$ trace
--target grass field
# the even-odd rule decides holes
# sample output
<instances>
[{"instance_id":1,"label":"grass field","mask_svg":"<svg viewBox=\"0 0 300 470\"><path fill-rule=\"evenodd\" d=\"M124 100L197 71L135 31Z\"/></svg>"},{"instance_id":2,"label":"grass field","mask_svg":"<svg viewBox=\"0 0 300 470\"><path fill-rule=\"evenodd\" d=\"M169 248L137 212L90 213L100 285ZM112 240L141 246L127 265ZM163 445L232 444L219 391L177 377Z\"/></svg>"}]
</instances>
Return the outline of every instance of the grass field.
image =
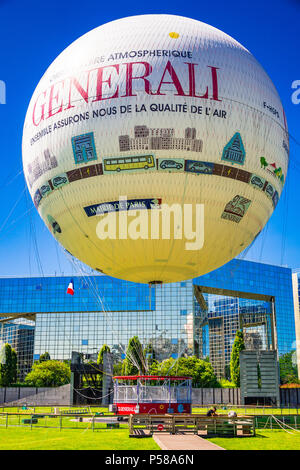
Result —
<instances>
[{"instance_id":1,"label":"grass field","mask_svg":"<svg viewBox=\"0 0 300 470\"><path fill-rule=\"evenodd\" d=\"M76 420L74 416L47 416L47 414L54 413L54 409L50 407L37 407L24 410L16 408L0 408L0 450L78 450L160 450L153 438L139 439L129 438L128 422L119 422L120 427L116 429L107 429L107 424L96 419L94 423ZM288 432L281 430L276 430L277 425L275 419L271 419L268 415L274 414L288 426L300 426L300 414L297 413L297 409L245 408L220 407L217 411L219 415L226 414L231 410L235 410L238 415L251 414L256 416L257 436L248 438L214 438L208 439L228 450L300 450L300 432L292 431L287 427ZM22 420L34 414L40 414L37 424L23 424ZM93 415L97 412L104 412L106 416L113 414L108 412L108 408L98 407L87 410ZM193 414L206 414L208 407L193 407ZM62 411L71 407L60 407ZM271 422L271 429L264 429L269 426ZM286 417L279 417L282 413ZM291 413L295 416L287 416Z\"/></svg>"},{"instance_id":2,"label":"grass field","mask_svg":"<svg viewBox=\"0 0 300 470\"><path fill-rule=\"evenodd\" d=\"M295 408L279 408L257 407L237 407L237 408L229 406L227 407L217 406L217 412L219 416L223 414L227 415L229 411L235 411L239 415L280 415L299 414L300 416L300 411ZM192 412L194 414L205 414L210 407L194 407L193 405Z\"/></svg>"},{"instance_id":3,"label":"grass field","mask_svg":"<svg viewBox=\"0 0 300 470\"><path fill-rule=\"evenodd\" d=\"M142 450L159 450L158 446L152 438L138 439L128 438L128 429L110 430L104 430L93 432L90 430L68 430L48 429L38 428L31 430L27 428L12 427L7 429L0 429L0 450ZM256 437L244 438L211 438L209 440L228 450L300 450L300 433L294 434L289 434L283 431L279 431L259 430Z\"/></svg>"},{"instance_id":4,"label":"grass field","mask_svg":"<svg viewBox=\"0 0 300 470\"><path fill-rule=\"evenodd\" d=\"M90 430L64 430L36 428L32 430L24 428L15 427L6 429L0 429L0 450L158 450L160 449L152 438L138 439L128 438L128 428L116 430L104 430L93 432Z\"/></svg>"},{"instance_id":5,"label":"grass field","mask_svg":"<svg viewBox=\"0 0 300 470\"><path fill-rule=\"evenodd\" d=\"M222 405L217 406L217 414L225 414L227 415L229 411L236 411L238 415L280 415L299 414L300 417L300 409L298 410L295 408L285 408L283 409L279 408L257 407L253 407L249 408L245 407L236 407L227 406L224 410ZM53 413L54 409L53 407L30 407L26 410L22 410L21 407L0 407L0 412L10 412L14 413L18 412L26 414L39 413ZM209 406L197 407L193 406L192 411L193 414L206 414L206 413L210 407ZM91 414L98 412L103 412L106 414L110 414L107 407L90 407ZM83 408L90 408L87 406L79 406L74 408L78 409ZM58 407L61 409L70 409L70 407Z\"/></svg>"},{"instance_id":6,"label":"grass field","mask_svg":"<svg viewBox=\"0 0 300 470\"><path fill-rule=\"evenodd\" d=\"M211 438L210 441L228 450L300 450L300 432L291 434L284 431L272 430L258 430L256 437L244 438Z\"/></svg>"}]
</instances>

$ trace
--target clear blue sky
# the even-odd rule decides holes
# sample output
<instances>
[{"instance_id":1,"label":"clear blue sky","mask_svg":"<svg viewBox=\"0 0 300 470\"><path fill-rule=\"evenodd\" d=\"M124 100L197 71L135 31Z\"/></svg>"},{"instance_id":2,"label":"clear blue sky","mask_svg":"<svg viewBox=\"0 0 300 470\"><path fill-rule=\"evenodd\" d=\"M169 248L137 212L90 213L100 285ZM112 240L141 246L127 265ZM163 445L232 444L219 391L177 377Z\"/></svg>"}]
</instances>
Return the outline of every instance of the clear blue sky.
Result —
<instances>
[{"instance_id":1,"label":"clear blue sky","mask_svg":"<svg viewBox=\"0 0 300 470\"><path fill-rule=\"evenodd\" d=\"M300 0L246 1L236 0L192 1L188 2L152 0L149 7L143 1L119 2L102 2L94 0L53 0L46 2L34 0L0 0L0 79L7 83L7 104L0 106L0 139L1 145L0 198L1 202L0 223L0 275L16 275L39 274L41 269L37 260L37 247L40 256L43 273L48 274L72 273L70 264L38 216L24 186L21 155L22 127L28 103L37 83L48 66L62 50L84 33L102 24L124 16L152 13L167 13L191 17L215 26L233 37L249 49L264 67L275 84L281 97L286 112L290 133L300 143L300 106L291 102L291 85L294 80L300 80L300 42L299 38ZM300 183L300 145L291 140L291 159L292 163L283 195L266 228L246 255L247 259L300 268L299 234L300 230ZM33 227L37 237L32 237L33 231Z\"/></svg>"}]
</instances>

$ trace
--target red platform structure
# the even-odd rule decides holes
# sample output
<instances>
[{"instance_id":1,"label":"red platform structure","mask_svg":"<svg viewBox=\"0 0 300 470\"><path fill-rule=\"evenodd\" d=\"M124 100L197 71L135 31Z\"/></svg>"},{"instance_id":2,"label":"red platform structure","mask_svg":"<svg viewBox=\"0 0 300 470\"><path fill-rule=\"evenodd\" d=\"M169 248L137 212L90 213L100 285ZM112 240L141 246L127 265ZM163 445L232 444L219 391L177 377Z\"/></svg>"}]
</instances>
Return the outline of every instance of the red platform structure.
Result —
<instances>
[{"instance_id":1,"label":"red platform structure","mask_svg":"<svg viewBox=\"0 0 300 470\"><path fill-rule=\"evenodd\" d=\"M156 376L141 375L137 376L117 376L113 377L114 383L114 410L117 415L140 414L154 414L177 413L191 413L192 383L191 377L169 376Z\"/></svg>"}]
</instances>

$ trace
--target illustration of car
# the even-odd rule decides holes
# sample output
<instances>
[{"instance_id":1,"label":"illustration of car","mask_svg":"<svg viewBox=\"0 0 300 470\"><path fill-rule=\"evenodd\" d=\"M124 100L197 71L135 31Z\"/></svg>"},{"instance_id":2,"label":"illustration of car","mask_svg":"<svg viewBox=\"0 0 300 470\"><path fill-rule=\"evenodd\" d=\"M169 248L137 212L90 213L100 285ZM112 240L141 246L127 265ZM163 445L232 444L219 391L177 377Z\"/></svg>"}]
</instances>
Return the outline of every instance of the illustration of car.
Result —
<instances>
[{"instance_id":1,"label":"illustration of car","mask_svg":"<svg viewBox=\"0 0 300 470\"><path fill-rule=\"evenodd\" d=\"M160 163L160 167L163 169L179 169L183 168L183 164L179 162L177 162L173 160L164 160Z\"/></svg>"},{"instance_id":2,"label":"illustration of car","mask_svg":"<svg viewBox=\"0 0 300 470\"><path fill-rule=\"evenodd\" d=\"M48 193L51 192L51 189L49 185L47 184L45 185L43 185L40 189L40 191L43 197L44 196Z\"/></svg>"},{"instance_id":3,"label":"illustration of car","mask_svg":"<svg viewBox=\"0 0 300 470\"><path fill-rule=\"evenodd\" d=\"M212 173L212 167L208 166L206 163L202 162L193 162L188 165L188 171L192 171L204 173Z\"/></svg>"},{"instance_id":4,"label":"illustration of car","mask_svg":"<svg viewBox=\"0 0 300 470\"><path fill-rule=\"evenodd\" d=\"M60 227L58 223L55 220L52 224L52 226L54 234L57 232L60 233L62 232Z\"/></svg>"},{"instance_id":5,"label":"illustration of car","mask_svg":"<svg viewBox=\"0 0 300 470\"><path fill-rule=\"evenodd\" d=\"M268 195L272 198L274 193L274 190L272 186L270 185L269 184L266 188L266 190L265 190Z\"/></svg>"},{"instance_id":6,"label":"illustration of car","mask_svg":"<svg viewBox=\"0 0 300 470\"><path fill-rule=\"evenodd\" d=\"M258 187L261 188L263 187L264 183L259 177L253 176L251 180L251 184L253 184L253 185Z\"/></svg>"},{"instance_id":7,"label":"illustration of car","mask_svg":"<svg viewBox=\"0 0 300 470\"><path fill-rule=\"evenodd\" d=\"M53 179L53 186L56 187L57 187L63 184L67 183L67 181L68 181L66 177L65 177L58 176Z\"/></svg>"},{"instance_id":8,"label":"illustration of car","mask_svg":"<svg viewBox=\"0 0 300 470\"><path fill-rule=\"evenodd\" d=\"M38 206L42 198L42 196L40 192L39 191L39 190L35 193L34 198L34 203L37 207Z\"/></svg>"},{"instance_id":9,"label":"illustration of car","mask_svg":"<svg viewBox=\"0 0 300 470\"><path fill-rule=\"evenodd\" d=\"M273 201L274 206L275 208L279 200L279 196L277 191L275 191L275 192L272 199Z\"/></svg>"}]
</instances>

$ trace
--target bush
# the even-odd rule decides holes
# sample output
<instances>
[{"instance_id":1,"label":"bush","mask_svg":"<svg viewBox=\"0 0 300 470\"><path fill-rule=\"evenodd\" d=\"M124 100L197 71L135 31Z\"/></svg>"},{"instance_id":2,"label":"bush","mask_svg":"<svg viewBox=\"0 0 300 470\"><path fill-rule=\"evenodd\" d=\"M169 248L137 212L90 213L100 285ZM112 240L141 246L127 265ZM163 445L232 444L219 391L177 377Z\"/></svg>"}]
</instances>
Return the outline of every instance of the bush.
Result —
<instances>
[{"instance_id":1,"label":"bush","mask_svg":"<svg viewBox=\"0 0 300 470\"><path fill-rule=\"evenodd\" d=\"M219 382L221 388L235 388L235 384L232 382L226 379L220 379Z\"/></svg>"},{"instance_id":2,"label":"bush","mask_svg":"<svg viewBox=\"0 0 300 470\"><path fill-rule=\"evenodd\" d=\"M220 386L215 375L211 364L204 360L199 359L195 356L190 356L188 357L182 357L178 359L169 358L159 363L155 361L152 365L150 371L150 375L183 376L187 376L192 377L192 383L193 387L203 388L214 387L220 387Z\"/></svg>"},{"instance_id":3,"label":"bush","mask_svg":"<svg viewBox=\"0 0 300 470\"><path fill-rule=\"evenodd\" d=\"M41 363L36 363L34 364L31 372L27 375L25 379L25 383L29 386L38 387L55 387L64 385L70 383L70 379L71 375L70 367L66 364L62 362L53 360L45 361Z\"/></svg>"}]
</instances>

